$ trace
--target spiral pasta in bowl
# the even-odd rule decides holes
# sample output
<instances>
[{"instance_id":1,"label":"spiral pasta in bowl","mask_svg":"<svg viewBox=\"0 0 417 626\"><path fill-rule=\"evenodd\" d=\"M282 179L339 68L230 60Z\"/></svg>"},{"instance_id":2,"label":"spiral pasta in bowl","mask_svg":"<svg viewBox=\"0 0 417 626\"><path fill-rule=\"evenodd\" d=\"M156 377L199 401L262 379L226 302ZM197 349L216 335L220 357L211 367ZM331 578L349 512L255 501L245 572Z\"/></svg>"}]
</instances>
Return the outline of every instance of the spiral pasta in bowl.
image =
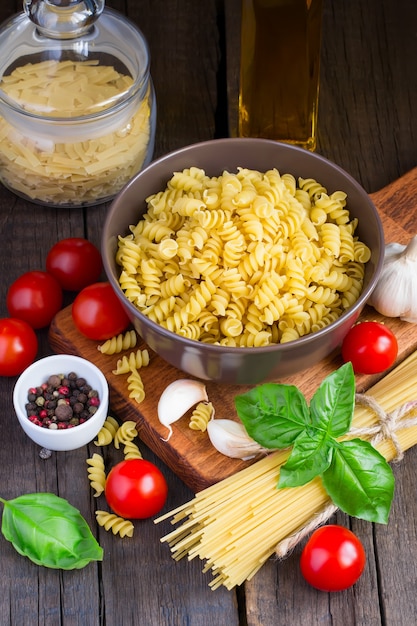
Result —
<instances>
[{"instance_id":1,"label":"spiral pasta in bowl","mask_svg":"<svg viewBox=\"0 0 417 626\"><path fill-rule=\"evenodd\" d=\"M266 380L275 380L298 372L318 362L339 346L345 334L358 317L376 283L382 266L384 242L382 225L377 211L365 190L343 170L319 155L291 146L267 140L238 138L214 140L186 147L155 161L129 183L111 204L103 230L102 251L106 273L137 331L151 349L180 370L203 379L236 384L254 384Z\"/></svg>"}]
</instances>

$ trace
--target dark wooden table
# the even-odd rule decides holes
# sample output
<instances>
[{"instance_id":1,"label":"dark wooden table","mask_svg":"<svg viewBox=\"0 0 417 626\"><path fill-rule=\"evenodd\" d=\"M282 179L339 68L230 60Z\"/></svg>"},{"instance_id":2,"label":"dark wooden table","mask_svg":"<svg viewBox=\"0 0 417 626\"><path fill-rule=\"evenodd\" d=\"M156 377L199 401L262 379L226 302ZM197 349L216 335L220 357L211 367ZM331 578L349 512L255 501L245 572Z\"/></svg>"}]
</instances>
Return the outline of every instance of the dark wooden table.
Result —
<instances>
[{"instance_id":1,"label":"dark wooden table","mask_svg":"<svg viewBox=\"0 0 417 626\"><path fill-rule=\"evenodd\" d=\"M62 625L99 626L180 626L373 625L406 626L416 623L417 541L417 513L416 480L417 450L410 450L401 464L395 467L396 495L388 526L376 526L337 514L333 520L352 528L361 538L367 551L367 567L358 584L343 593L325 594L307 586L299 571L300 546L282 564L270 560L251 582L233 591L211 591L199 560L174 562L166 545L158 541L170 524L155 526L150 519L139 524L132 539L122 540L96 526L94 512L96 504L86 480L86 458L96 449L92 445L74 452L53 454L46 462L18 425L12 406L13 378L1 378L0 383L0 417L2 440L0 451L0 496L9 499L28 492L47 491L63 496L80 509L104 548L104 561L77 571L65 572L40 568L17 554L8 542L0 536L0 626ZM345 168L370 192L378 190L417 166L417 5L414 0L326 0L324 18L318 152ZM139 25L148 39L152 57L152 74L159 104L155 157L192 142L234 134L238 54L238 0L112 0L106 4L122 12ZM9 284L26 270L44 268L46 253L52 243L67 236L86 236L98 245L107 205L78 210L42 208L22 200L0 187L0 316L7 316L5 299ZM157 464L166 475L170 490L167 511L193 497L189 489L144 446L143 455ZM0 20L21 11L21 1L1 0ZM415 216L402 214L400 205L395 205L392 214L404 225L414 224ZM41 356L50 353L46 330L39 333ZM109 452L117 461L117 451Z\"/></svg>"}]
</instances>

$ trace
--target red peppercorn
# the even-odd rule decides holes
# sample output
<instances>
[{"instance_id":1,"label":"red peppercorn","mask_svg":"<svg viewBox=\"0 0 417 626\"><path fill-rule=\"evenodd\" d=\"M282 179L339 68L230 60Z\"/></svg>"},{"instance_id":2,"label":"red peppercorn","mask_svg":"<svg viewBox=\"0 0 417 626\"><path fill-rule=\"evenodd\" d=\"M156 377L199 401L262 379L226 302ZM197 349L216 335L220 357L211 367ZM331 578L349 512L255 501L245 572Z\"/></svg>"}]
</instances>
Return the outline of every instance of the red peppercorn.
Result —
<instances>
[{"instance_id":1,"label":"red peppercorn","mask_svg":"<svg viewBox=\"0 0 417 626\"><path fill-rule=\"evenodd\" d=\"M96 406L96 407L100 405L100 401L98 397L91 397L89 400L90 407L91 406Z\"/></svg>"}]
</instances>

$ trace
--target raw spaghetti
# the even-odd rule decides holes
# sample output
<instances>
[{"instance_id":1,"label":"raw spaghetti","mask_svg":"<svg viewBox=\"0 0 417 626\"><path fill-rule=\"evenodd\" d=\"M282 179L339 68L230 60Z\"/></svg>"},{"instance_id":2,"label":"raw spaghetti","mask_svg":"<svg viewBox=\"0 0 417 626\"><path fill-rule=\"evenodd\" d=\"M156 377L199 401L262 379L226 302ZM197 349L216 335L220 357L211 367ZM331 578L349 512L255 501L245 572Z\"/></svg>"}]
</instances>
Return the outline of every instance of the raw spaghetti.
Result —
<instances>
[{"instance_id":1,"label":"raw spaghetti","mask_svg":"<svg viewBox=\"0 0 417 626\"><path fill-rule=\"evenodd\" d=\"M178 560L186 556L190 559L198 557L205 562L204 572L212 571L213 579L209 584L212 590L224 585L229 590L251 578L274 553L281 556L307 532L322 523L336 510L323 487L319 477L300 487L280 490L276 488L280 467L288 459L289 450L274 453L197 494L194 499L154 521L159 522L172 516L171 524L182 522L175 530L160 539L171 546L173 558ZM417 444L417 351L370 389L366 394L375 402L385 417L382 421L378 411L362 403L356 405L352 427L354 437L361 433L362 438L372 440L379 451L389 462L401 457L401 452Z\"/></svg>"}]
</instances>

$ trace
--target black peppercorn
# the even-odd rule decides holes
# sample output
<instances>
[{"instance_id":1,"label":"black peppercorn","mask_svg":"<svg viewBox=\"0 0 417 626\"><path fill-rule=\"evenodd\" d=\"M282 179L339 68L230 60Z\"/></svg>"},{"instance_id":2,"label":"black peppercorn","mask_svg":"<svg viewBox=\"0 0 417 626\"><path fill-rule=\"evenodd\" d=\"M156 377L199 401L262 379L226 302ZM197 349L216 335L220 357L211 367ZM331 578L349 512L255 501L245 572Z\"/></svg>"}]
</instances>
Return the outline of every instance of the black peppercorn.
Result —
<instances>
[{"instance_id":1,"label":"black peppercorn","mask_svg":"<svg viewBox=\"0 0 417 626\"><path fill-rule=\"evenodd\" d=\"M68 421L72 418L73 414L73 411L69 404L59 404L55 410L55 415L58 421L64 421L64 422Z\"/></svg>"},{"instance_id":2,"label":"black peppercorn","mask_svg":"<svg viewBox=\"0 0 417 626\"><path fill-rule=\"evenodd\" d=\"M74 371L67 375L51 375L45 383L37 387L31 387L28 391L28 401L25 407L28 418L35 424L45 428L54 429L64 429L74 427L86 421L96 412L100 402L97 391L92 389L83 377L79 377Z\"/></svg>"}]
</instances>

